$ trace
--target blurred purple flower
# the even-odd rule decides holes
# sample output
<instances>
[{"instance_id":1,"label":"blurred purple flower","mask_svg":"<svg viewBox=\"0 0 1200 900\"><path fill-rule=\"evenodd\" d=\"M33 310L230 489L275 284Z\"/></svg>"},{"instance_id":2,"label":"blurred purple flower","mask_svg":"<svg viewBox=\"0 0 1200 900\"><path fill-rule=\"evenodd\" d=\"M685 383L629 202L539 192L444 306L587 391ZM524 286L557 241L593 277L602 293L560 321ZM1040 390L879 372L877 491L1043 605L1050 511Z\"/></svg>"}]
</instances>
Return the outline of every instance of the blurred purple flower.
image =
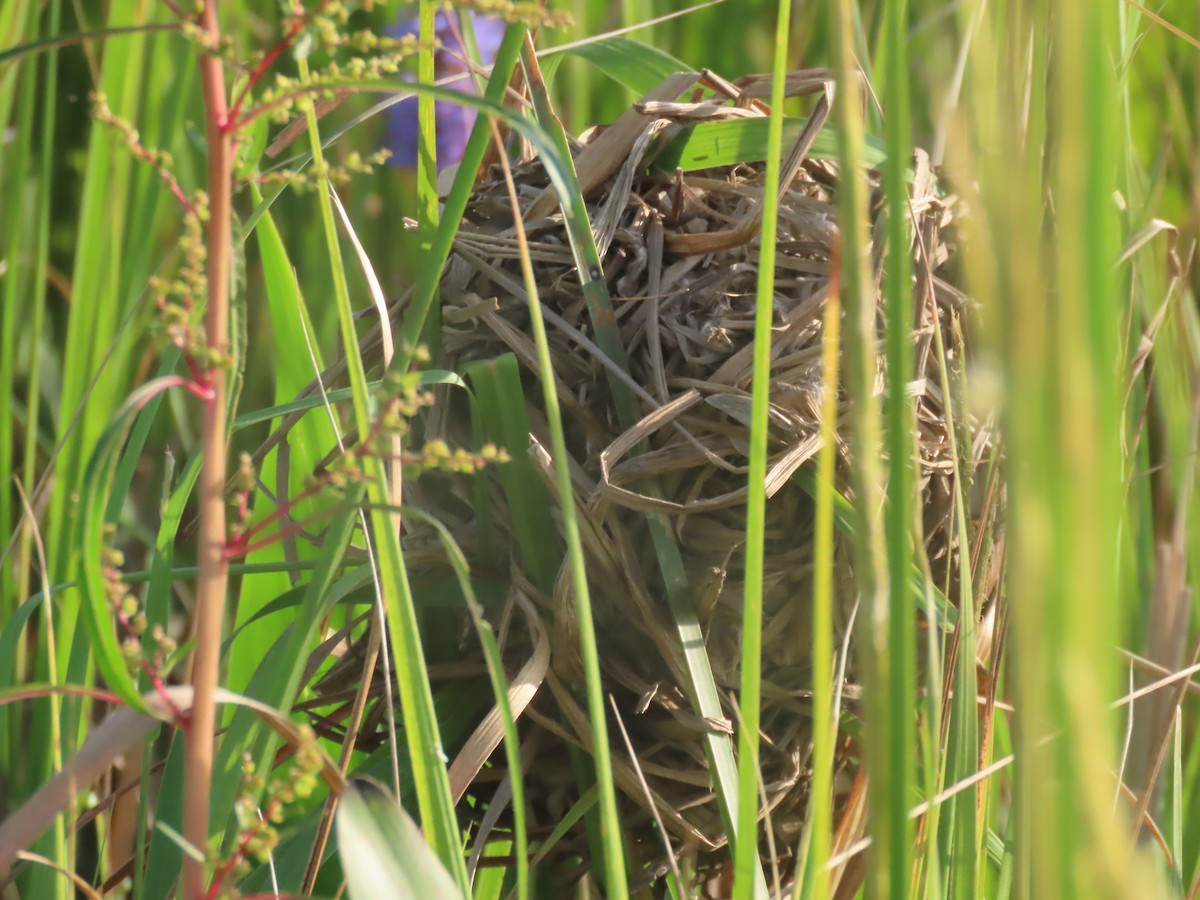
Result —
<instances>
[{"instance_id":1,"label":"blurred purple flower","mask_svg":"<svg viewBox=\"0 0 1200 900\"><path fill-rule=\"evenodd\" d=\"M475 94L474 84L462 59L468 55L461 41L456 12L437 12L434 31L442 47L435 52L435 77L438 81L457 74L462 76L444 86L466 93ZM435 105L437 144L437 164L439 170L460 161L477 114L475 110L440 99ZM402 167L416 167L418 150L417 97L410 97L388 108L385 146L392 151L391 164ZM482 64L491 65L494 61L505 30L505 22L478 16L472 11L471 16ZM416 17L401 18L389 32L393 37L419 33L419 23Z\"/></svg>"}]
</instances>

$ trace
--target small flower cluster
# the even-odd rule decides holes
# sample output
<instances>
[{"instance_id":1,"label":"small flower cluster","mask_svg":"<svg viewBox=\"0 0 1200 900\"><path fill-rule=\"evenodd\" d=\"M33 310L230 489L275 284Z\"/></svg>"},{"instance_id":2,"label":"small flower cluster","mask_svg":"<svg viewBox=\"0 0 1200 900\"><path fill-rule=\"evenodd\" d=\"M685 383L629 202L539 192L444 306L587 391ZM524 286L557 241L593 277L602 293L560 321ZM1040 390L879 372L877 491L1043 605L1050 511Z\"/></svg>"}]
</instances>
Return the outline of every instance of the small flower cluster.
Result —
<instances>
[{"instance_id":1,"label":"small flower cluster","mask_svg":"<svg viewBox=\"0 0 1200 900\"><path fill-rule=\"evenodd\" d=\"M424 444L419 453L405 460L408 465L416 470L415 474L433 469L462 474L472 474L493 463L510 461L507 452L490 444L485 445L478 453L471 453L460 448L452 450L442 440L432 440Z\"/></svg>"},{"instance_id":2,"label":"small flower cluster","mask_svg":"<svg viewBox=\"0 0 1200 900\"><path fill-rule=\"evenodd\" d=\"M161 625L155 625L150 631L152 647L148 652L143 641L148 625L146 616L137 597L129 591L122 578L121 568L124 564L124 554L113 546L115 527L110 524L105 526L101 562L104 591L123 636L121 646L130 674L142 671L148 676L157 689L161 689L166 666L165 659L172 656L177 649L175 641L166 635Z\"/></svg>"},{"instance_id":3,"label":"small flower cluster","mask_svg":"<svg viewBox=\"0 0 1200 900\"><path fill-rule=\"evenodd\" d=\"M347 448L325 468L310 476L299 493L253 524L249 524L249 498L257 480L249 455L242 455L236 479L236 492L232 500L238 514L225 550L227 558L241 557L298 532L312 521L286 522L286 518L300 503L326 490L341 494L366 480L364 459L399 460L412 478L432 470L471 475L489 465L511 461L506 451L488 443L477 452L450 448L443 440L430 440L414 451L402 451L397 458L395 446L409 436L411 420L434 402L434 394L421 388L420 372L392 373L385 377L377 399L380 410L366 437L357 447ZM429 361L429 355L422 347L412 353L417 364ZM281 526L270 535L264 533L277 521ZM328 509L312 518L330 514Z\"/></svg>"},{"instance_id":4,"label":"small flower cluster","mask_svg":"<svg viewBox=\"0 0 1200 900\"><path fill-rule=\"evenodd\" d=\"M255 488L257 481L257 474L251 455L243 451L239 457L239 463L235 478L235 494L231 501L236 510L236 518L231 530L231 542L235 543L241 539L247 529L250 512L250 497Z\"/></svg>"},{"instance_id":5,"label":"small flower cluster","mask_svg":"<svg viewBox=\"0 0 1200 900\"><path fill-rule=\"evenodd\" d=\"M174 165L174 159L168 151L146 146L141 141L139 131L127 120L115 114L109 106L106 94L97 91L90 94L93 117L98 121L108 125L119 133L134 155L151 166L187 211L195 212L192 201L188 198L171 171Z\"/></svg>"},{"instance_id":6,"label":"small flower cluster","mask_svg":"<svg viewBox=\"0 0 1200 900\"><path fill-rule=\"evenodd\" d=\"M260 184L284 184L297 191L320 188L324 183L326 178L336 185L348 185L353 175L363 175L372 173L387 161L391 155L391 151L385 147L366 157L355 151L350 152L336 167L326 164L319 166L315 164L304 170L279 169L256 176L255 181Z\"/></svg>"},{"instance_id":7,"label":"small flower cluster","mask_svg":"<svg viewBox=\"0 0 1200 900\"><path fill-rule=\"evenodd\" d=\"M239 128L260 117L283 124L301 111L301 100L337 100L337 89L344 88L346 82L358 83L388 79L399 74L404 61L420 50L423 44L413 35L391 36L378 34L368 29L347 30L349 11L343 3L327 3L308 19L294 17L285 22L285 37L253 66L249 83L231 111L230 128ZM274 75L270 86L261 92L252 104L248 103L248 93L265 75L268 68L284 49L294 44L305 30L312 35L314 42L332 57L304 81L281 73Z\"/></svg>"},{"instance_id":8,"label":"small flower cluster","mask_svg":"<svg viewBox=\"0 0 1200 900\"><path fill-rule=\"evenodd\" d=\"M180 34L186 40L197 45L205 51L214 54L231 63L235 62L235 50L232 38L228 35L222 35L218 42L214 44L208 30L201 25L200 21L203 11L201 5L196 3L191 18L183 17L180 22Z\"/></svg>"},{"instance_id":9,"label":"small flower cluster","mask_svg":"<svg viewBox=\"0 0 1200 900\"><path fill-rule=\"evenodd\" d=\"M503 20L510 23L521 22L531 27L558 28L570 27L575 23L569 13L548 10L539 2L514 2L514 0L453 0L453 5L472 10L482 15Z\"/></svg>"},{"instance_id":10,"label":"small flower cluster","mask_svg":"<svg viewBox=\"0 0 1200 900\"><path fill-rule=\"evenodd\" d=\"M300 739L296 747L294 760L283 776L267 780L259 773L249 752L243 756L243 786L234 807L239 829L237 844L227 858L222 858L218 839L209 849L209 862L215 873L209 896L215 898L236 895L224 892L222 886L226 878L240 879L250 872L252 861L266 862L279 841L277 826L283 822L289 807L312 796L317 786L322 762L312 728L300 725Z\"/></svg>"},{"instance_id":11,"label":"small flower cluster","mask_svg":"<svg viewBox=\"0 0 1200 900\"><path fill-rule=\"evenodd\" d=\"M139 131L126 120L113 113L104 94L95 91L91 96L93 117L115 129L135 156L152 167L184 208L183 231L179 244L182 262L172 278L151 277L150 286L156 297L159 325L167 340L184 352L200 394L207 381L205 372L212 367L226 364L227 360L209 350L205 345L202 332L193 320L197 297L203 297L207 291L205 225L209 217L208 195L201 189L186 195L171 171L175 161L169 152L147 146L141 142Z\"/></svg>"}]
</instances>

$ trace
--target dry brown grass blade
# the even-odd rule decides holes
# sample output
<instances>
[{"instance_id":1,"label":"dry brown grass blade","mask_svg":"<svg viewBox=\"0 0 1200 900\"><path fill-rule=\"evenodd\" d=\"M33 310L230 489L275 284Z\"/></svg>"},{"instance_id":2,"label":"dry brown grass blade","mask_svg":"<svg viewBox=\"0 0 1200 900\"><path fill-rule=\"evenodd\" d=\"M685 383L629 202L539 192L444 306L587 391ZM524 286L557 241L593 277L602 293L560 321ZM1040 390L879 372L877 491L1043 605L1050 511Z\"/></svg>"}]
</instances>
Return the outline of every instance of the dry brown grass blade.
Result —
<instances>
[{"instance_id":1,"label":"dry brown grass blade","mask_svg":"<svg viewBox=\"0 0 1200 900\"><path fill-rule=\"evenodd\" d=\"M0 825L0 875L6 873L19 852L31 845L51 824L55 816L65 809L74 793L97 780L121 757L138 751L145 737L161 724L174 722L178 712L186 713L192 706L193 689L188 686L165 687L163 693L151 692L142 697L150 715L124 707L118 709L92 730L88 738L77 754L67 762L62 771L40 789ZM293 748L304 741L299 726L284 714L253 699L219 688L215 695L217 703L243 706L254 712ZM346 783L340 771L324 752L317 748L321 759L321 776L333 793L342 793Z\"/></svg>"},{"instance_id":2,"label":"dry brown grass blade","mask_svg":"<svg viewBox=\"0 0 1200 900\"><path fill-rule=\"evenodd\" d=\"M623 164L635 142L643 132L650 117L632 108L625 113L586 146L575 160L576 173L581 193L587 197L604 184ZM674 100L698 82L700 76L695 73L679 73L669 78L643 97L643 101ZM525 213L526 220L530 222L551 215L558 204L557 197L552 188L546 188L534 201Z\"/></svg>"},{"instance_id":3,"label":"dry brown grass blade","mask_svg":"<svg viewBox=\"0 0 1200 900\"><path fill-rule=\"evenodd\" d=\"M532 637L533 653L508 685L508 702L514 721L519 719L533 700L545 678L550 663L550 647L548 638L539 616L530 599L521 592L518 584L514 581L510 593L514 601L522 610ZM452 797L457 804L504 737L503 713L498 705L493 705L449 766L449 776Z\"/></svg>"},{"instance_id":4,"label":"dry brown grass blade","mask_svg":"<svg viewBox=\"0 0 1200 900\"><path fill-rule=\"evenodd\" d=\"M667 237L666 246L669 251L685 255L714 253L728 250L744 245L761 230L763 204L759 203L743 216L737 227L728 230L699 234L673 233ZM831 107L832 83L825 83L825 93L814 109L791 151L782 166L779 183L779 195L781 199L790 188L819 133L828 119Z\"/></svg>"}]
</instances>

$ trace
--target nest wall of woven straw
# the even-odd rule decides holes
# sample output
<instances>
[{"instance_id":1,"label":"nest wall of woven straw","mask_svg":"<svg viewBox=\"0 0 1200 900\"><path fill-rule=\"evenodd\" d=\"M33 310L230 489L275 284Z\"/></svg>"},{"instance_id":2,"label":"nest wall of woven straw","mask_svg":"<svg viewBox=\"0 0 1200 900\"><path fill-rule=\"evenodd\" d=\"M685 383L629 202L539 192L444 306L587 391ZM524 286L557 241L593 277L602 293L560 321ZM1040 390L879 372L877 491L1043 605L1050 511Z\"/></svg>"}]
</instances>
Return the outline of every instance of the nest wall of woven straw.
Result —
<instances>
[{"instance_id":1,"label":"nest wall of woven straw","mask_svg":"<svg viewBox=\"0 0 1200 900\"><path fill-rule=\"evenodd\" d=\"M682 174L654 170L653 154L683 123L733 115L764 115L764 109L745 93L726 103L639 105L606 131L593 132L575 152L625 352L639 421L632 429L621 425L562 220L541 165L531 160L514 171L547 326L573 473L606 692L612 693L666 828L680 842L712 850L726 841L703 750L705 729L730 729L730 721L700 720L689 701L689 679L647 522L649 513L666 524L683 560L718 689L733 696L738 686L752 345L764 165L752 163ZM819 451L822 325L837 227L837 169L832 162L805 158L801 146L784 165L789 181L780 204L772 338L770 442L766 536L762 771L776 827L791 835L803 817L809 726L812 504L796 476ZM491 167L472 197L442 282L444 367L455 369L511 351L521 363L534 442L532 456L551 493L551 515L562 530L509 194L498 167ZM917 154L912 182L915 371L909 387L917 403L926 546L937 579L947 577L956 551L949 531L953 467L934 338L938 324L953 355L961 356L963 296L938 275L951 255L951 203L941 198L925 156ZM488 475L497 535L514 564L509 593L525 611L509 609L500 625L511 675L549 643L549 673L526 715L554 734L526 773L526 790L546 801L572 781L561 739L588 746L591 733L570 689L581 683L576 615L565 562L551 596L539 593L521 576L516 527L507 515L499 473ZM418 496L451 525L470 554L472 485L459 482L460 504ZM618 781L633 805L648 805L618 731L612 729ZM445 404L430 428L462 446L473 440L467 415ZM846 548L838 548L839 635L844 631L853 595ZM420 566L425 538L418 529L409 535L410 565ZM814 134L829 107L822 99L812 117ZM849 449L838 439L843 483ZM873 192L872 220L879 226L877 190ZM839 390L839 423L848 406Z\"/></svg>"}]
</instances>

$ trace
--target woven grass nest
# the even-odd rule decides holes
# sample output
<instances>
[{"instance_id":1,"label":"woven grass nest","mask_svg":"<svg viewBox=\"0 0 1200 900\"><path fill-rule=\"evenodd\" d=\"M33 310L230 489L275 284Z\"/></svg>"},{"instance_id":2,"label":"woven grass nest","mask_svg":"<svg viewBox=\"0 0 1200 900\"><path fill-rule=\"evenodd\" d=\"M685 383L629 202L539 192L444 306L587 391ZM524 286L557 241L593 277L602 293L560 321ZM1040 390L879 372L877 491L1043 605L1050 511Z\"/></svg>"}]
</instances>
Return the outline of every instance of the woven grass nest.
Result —
<instances>
[{"instance_id":1,"label":"woven grass nest","mask_svg":"<svg viewBox=\"0 0 1200 900\"><path fill-rule=\"evenodd\" d=\"M732 734L739 668L752 340L764 166L760 161L683 173L655 167L654 156L681 128L706 120L765 115L762 80L730 85L710 77L698 102L676 104L680 83L666 85L610 126L584 135L573 149L625 352L637 425L622 425L556 200L538 160L519 162L514 173L547 325L573 472L605 686L621 718L609 715L615 773L629 829L649 859L663 859L662 838L654 833L651 802L678 853L694 852L695 865L720 867L726 837L705 754L706 734ZM808 782L812 503L801 483L819 448L822 322L837 226L838 167L797 147L785 165L776 264L767 521L761 765L778 860L786 867L803 823ZM592 741L583 702L578 627L566 558L551 588L539 591L523 573L519 536L498 471L485 476L491 507L490 542L503 560L504 603L488 612L499 632L528 756L524 778L535 834L547 835L579 796L567 743L586 749ZM476 187L442 280L443 367L459 371L510 352L519 360L532 439L531 459L549 498L543 513L562 532L541 393L508 191L499 166L490 166ZM958 549L949 531L954 472L935 336L935 316L952 359L963 359L967 299L940 275L953 255L953 200L941 195L926 156L917 152L912 183L916 317L912 331L917 367L910 384L918 412L926 549L937 584L951 584ZM647 519L661 523L680 556L725 715L703 718L693 708L691 678ZM425 506L449 525L471 558L480 552L474 514L479 494L469 480L448 478L406 488L406 501ZM505 769L494 721L488 739L478 730L451 773L486 801ZM445 571L444 555L431 533L410 523L405 548L415 580ZM447 400L426 426L455 445L470 446L475 437L463 400ZM844 637L853 596L848 547L837 548L838 642ZM470 628L463 627L460 664L433 675L479 677L482 657ZM955 408L970 459L986 457L989 435ZM565 858L588 858L582 822L567 837ZM828 92L817 103L801 145L815 136L828 113ZM825 74L809 72L788 79L793 93L823 86ZM858 754L842 740L840 764L853 776ZM880 220L879 176L871 172L872 218ZM486 802L462 814L496 824ZM383 719L378 707L364 725L367 744ZM838 441L843 493L849 450ZM843 699L852 714L855 696L849 683ZM626 730L636 758L635 768L619 726ZM843 778L842 802L854 778Z\"/></svg>"}]
</instances>

